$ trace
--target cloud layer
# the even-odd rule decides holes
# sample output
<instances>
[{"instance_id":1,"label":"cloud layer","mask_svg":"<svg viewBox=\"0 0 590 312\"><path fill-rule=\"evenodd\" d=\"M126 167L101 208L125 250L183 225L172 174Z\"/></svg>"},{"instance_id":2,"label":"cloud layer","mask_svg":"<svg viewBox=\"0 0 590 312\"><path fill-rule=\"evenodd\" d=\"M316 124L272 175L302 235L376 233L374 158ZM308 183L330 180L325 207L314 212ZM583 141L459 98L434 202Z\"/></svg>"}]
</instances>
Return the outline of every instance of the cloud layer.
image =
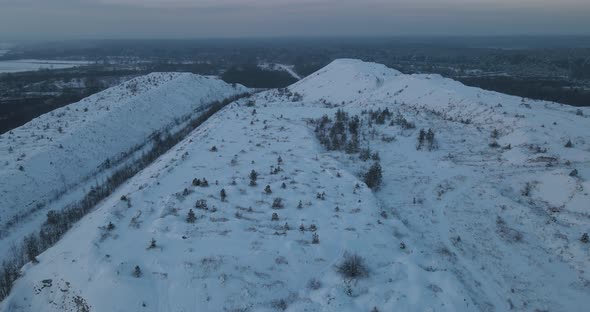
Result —
<instances>
[{"instance_id":1,"label":"cloud layer","mask_svg":"<svg viewBox=\"0 0 590 312\"><path fill-rule=\"evenodd\" d=\"M554 34L568 33L577 34L590 34L590 1L572 0L551 1L545 0L376 0L161 0L0 0L0 39L38 38L163 38L291 36L339 36L438 35Z\"/></svg>"}]
</instances>

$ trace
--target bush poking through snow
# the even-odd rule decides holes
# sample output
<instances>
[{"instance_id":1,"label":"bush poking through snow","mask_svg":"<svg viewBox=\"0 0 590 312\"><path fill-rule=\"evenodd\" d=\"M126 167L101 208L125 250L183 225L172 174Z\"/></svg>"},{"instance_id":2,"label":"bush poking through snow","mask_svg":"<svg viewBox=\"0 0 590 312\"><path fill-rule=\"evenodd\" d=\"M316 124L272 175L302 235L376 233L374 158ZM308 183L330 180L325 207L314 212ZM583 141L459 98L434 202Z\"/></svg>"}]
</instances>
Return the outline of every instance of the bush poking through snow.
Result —
<instances>
[{"instance_id":1,"label":"bush poking through snow","mask_svg":"<svg viewBox=\"0 0 590 312\"><path fill-rule=\"evenodd\" d=\"M370 159L371 155L371 150L368 148L361 150L359 157L362 161L366 161Z\"/></svg>"},{"instance_id":2,"label":"bush poking through snow","mask_svg":"<svg viewBox=\"0 0 590 312\"><path fill-rule=\"evenodd\" d=\"M529 182L527 182L521 191L521 195L525 197L529 197L531 193L533 185Z\"/></svg>"},{"instance_id":3,"label":"bush poking through snow","mask_svg":"<svg viewBox=\"0 0 590 312\"><path fill-rule=\"evenodd\" d=\"M273 200L272 208L275 209L282 209L284 207L283 200L282 198L278 197Z\"/></svg>"},{"instance_id":4,"label":"bush poking through snow","mask_svg":"<svg viewBox=\"0 0 590 312\"><path fill-rule=\"evenodd\" d=\"M200 199L199 201L198 199L195 205L195 208L199 209L206 210L208 209L207 200L203 199Z\"/></svg>"},{"instance_id":5,"label":"bush poking through snow","mask_svg":"<svg viewBox=\"0 0 590 312\"><path fill-rule=\"evenodd\" d=\"M313 290L317 290L321 288L322 286L322 282L315 278L313 278L309 280L307 284L307 288Z\"/></svg>"},{"instance_id":6,"label":"bush poking through snow","mask_svg":"<svg viewBox=\"0 0 590 312\"><path fill-rule=\"evenodd\" d=\"M344 278L349 279L357 279L362 278L368 276L369 272L367 267L363 258L357 254L345 253L343 261L337 266L337 270Z\"/></svg>"},{"instance_id":7,"label":"bush poking through snow","mask_svg":"<svg viewBox=\"0 0 590 312\"><path fill-rule=\"evenodd\" d=\"M319 235L317 233L313 233L312 238L312 244L319 244L320 240L319 242Z\"/></svg>"},{"instance_id":8,"label":"bush poking through snow","mask_svg":"<svg viewBox=\"0 0 590 312\"><path fill-rule=\"evenodd\" d=\"M279 300L277 300L273 301L272 306L276 309L281 311L285 311L287 309L288 305L286 301L287 300L281 299Z\"/></svg>"}]
</instances>

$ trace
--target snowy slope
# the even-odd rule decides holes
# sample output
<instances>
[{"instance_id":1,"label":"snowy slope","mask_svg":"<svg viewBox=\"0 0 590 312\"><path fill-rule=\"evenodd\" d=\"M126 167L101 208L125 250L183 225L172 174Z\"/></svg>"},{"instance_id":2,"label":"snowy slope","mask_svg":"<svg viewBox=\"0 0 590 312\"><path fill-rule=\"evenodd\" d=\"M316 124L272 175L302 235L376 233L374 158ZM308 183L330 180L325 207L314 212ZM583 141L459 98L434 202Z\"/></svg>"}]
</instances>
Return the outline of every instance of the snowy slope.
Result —
<instances>
[{"instance_id":1,"label":"snowy slope","mask_svg":"<svg viewBox=\"0 0 590 312\"><path fill-rule=\"evenodd\" d=\"M436 75L405 75L377 64L340 59L289 88L292 94L273 90L253 96L256 107L247 107L248 99L229 105L102 203L55 246L39 256L39 264L27 264L11 295L0 306L0 311L80 311L87 306L94 311L348 311L416 311L583 311L590 304L589 245L579 241L582 234L590 231L590 156L589 109L576 110L559 104L527 100L468 87ZM360 178L373 161L361 161L358 155L326 150L317 139L311 119L334 115L338 108L365 119L363 111L385 108L415 124L415 128L391 124L361 123L362 145L380 153L384 185L372 192ZM366 277L346 280L336 270L346 252L363 256L369 271ZM420 128L435 130L437 150L415 149ZM192 186L194 178L207 178L209 187ZM259 173L256 187L248 184L251 169ZM198 220L193 224L186 222L189 209L194 209ZM316 224L320 244L313 244L311 225ZM196 209L195 202L205 198L208 209ZM273 207L274 198L282 198L284 207ZM271 174L281 156L281 171ZM141 267L141 277L133 276L135 266ZM222 188L228 195L224 202L219 195ZM155 248L148 248L151 239L156 240ZM273 193L264 193L268 184ZM571 139L573 147L563 147ZM324 192L325 200L315 195ZM115 229L106 229L110 221Z\"/></svg>"},{"instance_id":2,"label":"snowy slope","mask_svg":"<svg viewBox=\"0 0 590 312\"><path fill-rule=\"evenodd\" d=\"M20 127L0 136L0 228L4 230L7 223L14 220L15 216L27 217L29 212L71 193L77 187L89 181L90 186L103 180L100 175L107 171L103 165L108 159L113 167L122 162L150 138L153 133L172 130L211 102L244 92L245 88L239 86L233 87L219 80L181 73L156 73L133 79L116 87L108 89L83 100L43 115ZM7 234L2 232L1 239ZM9 242L1 245L7 247Z\"/></svg>"}]
</instances>

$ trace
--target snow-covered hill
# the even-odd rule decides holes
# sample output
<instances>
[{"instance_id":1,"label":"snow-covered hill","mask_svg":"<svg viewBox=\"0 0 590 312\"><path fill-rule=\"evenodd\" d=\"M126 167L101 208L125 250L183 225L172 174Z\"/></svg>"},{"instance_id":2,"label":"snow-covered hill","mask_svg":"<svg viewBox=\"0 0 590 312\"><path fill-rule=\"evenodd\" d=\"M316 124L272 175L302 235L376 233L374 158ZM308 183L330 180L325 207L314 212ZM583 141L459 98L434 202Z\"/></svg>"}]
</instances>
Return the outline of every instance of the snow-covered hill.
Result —
<instances>
[{"instance_id":1,"label":"snow-covered hill","mask_svg":"<svg viewBox=\"0 0 590 312\"><path fill-rule=\"evenodd\" d=\"M10 244L10 236L15 234L18 239L27 233L20 233L15 227L19 224L39 216L43 218L51 203L64 199L64 203L58 202L61 207L80 195L77 189L83 188L87 191L90 186L101 183L112 169L133 160L133 156L144 151L145 144L149 144L155 133L173 132L213 102L221 100L245 91L245 87L229 85L220 80L181 73L154 73L146 76L139 77L75 103L43 115L20 127L0 136L0 231L1 253L5 252Z\"/></svg>"},{"instance_id":2,"label":"snow-covered hill","mask_svg":"<svg viewBox=\"0 0 590 312\"><path fill-rule=\"evenodd\" d=\"M227 106L151 166L133 178L76 225L57 245L38 256L39 263L26 265L10 296L0 306L0 311L373 311L530 311L584 311L590 303L590 243L584 242L583 234L590 231L590 110L523 99L468 87L436 75L405 75L377 64L340 59L288 89L267 91ZM370 190L363 175L378 162L383 171L382 186ZM365 264L345 267L347 255L359 255ZM187 222L190 210L195 213L195 223ZM258 172L256 183L251 183L251 170ZM427 134L420 144L421 128ZM208 187L196 182L206 178Z\"/></svg>"}]
</instances>

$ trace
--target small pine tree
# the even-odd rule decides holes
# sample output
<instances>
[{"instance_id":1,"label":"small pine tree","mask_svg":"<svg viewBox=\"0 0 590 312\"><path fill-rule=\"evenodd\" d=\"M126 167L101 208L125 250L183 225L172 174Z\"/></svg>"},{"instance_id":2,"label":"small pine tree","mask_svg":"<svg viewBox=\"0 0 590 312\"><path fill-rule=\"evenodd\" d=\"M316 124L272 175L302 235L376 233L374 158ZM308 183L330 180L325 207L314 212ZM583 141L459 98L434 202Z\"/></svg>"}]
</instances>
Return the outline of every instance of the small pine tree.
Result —
<instances>
[{"instance_id":1,"label":"small pine tree","mask_svg":"<svg viewBox=\"0 0 590 312\"><path fill-rule=\"evenodd\" d=\"M491 138L493 139L497 139L499 136L499 131L496 129L494 129L491 134Z\"/></svg>"},{"instance_id":2,"label":"small pine tree","mask_svg":"<svg viewBox=\"0 0 590 312\"><path fill-rule=\"evenodd\" d=\"M25 238L25 250L27 258L27 259L33 263L38 263L38 261L36 257L40 252L39 247L39 241L36 235L33 234Z\"/></svg>"},{"instance_id":3,"label":"small pine tree","mask_svg":"<svg viewBox=\"0 0 590 312\"><path fill-rule=\"evenodd\" d=\"M431 129L430 128L426 134L426 139L428 143L428 148L429 150L433 150L435 147L435 134L433 130Z\"/></svg>"},{"instance_id":4,"label":"small pine tree","mask_svg":"<svg viewBox=\"0 0 590 312\"><path fill-rule=\"evenodd\" d=\"M371 156L371 159L375 161L380 161L380 156L378 152L374 152Z\"/></svg>"},{"instance_id":5,"label":"small pine tree","mask_svg":"<svg viewBox=\"0 0 590 312\"><path fill-rule=\"evenodd\" d=\"M157 247L156 242L156 241L153 237L150 242L150 246L149 244L148 249L152 249Z\"/></svg>"},{"instance_id":6,"label":"small pine tree","mask_svg":"<svg viewBox=\"0 0 590 312\"><path fill-rule=\"evenodd\" d=\"M271 221L278 221L279 219L278 215L277 213L273 213L271 219Z\"/></svg>"},{"instance_id":7,"label":"small pine tree","mask_svg":"<svg viewBox=\"0 0 590 312\"><path fill-rule=\"evenodd\" d=\"M108 226L107 224L107 230L110 231L114 230L115 228L114 224L112 222L109 222Z\"/></svg>"},{"instance_id":8,"label":"small pine tree","mask_svg":"<svg viewBox=\"0 0 590 312\"><path fill-rule=\"evenodd\" d=\"M192 181L193 186L200 186L201 184L201 180L196 178Z\"/></svg>"},{"instance_id":9,"label":"small pine tree","mask_svg":"<svg viewBox=\"0 0 590 312\"><path fill-rule=\"evenodd\" d=\"M298 209L302 209L303 208L303 204L301 200L300 200L297 207Z\"/></svg>"},{"instance_id":10,"label":"small pine tree","mask_svg":"<svg viewBox=\"0 0 590 312\"><path fill-rule=\"evenodd\" d=\"M382 182L382 169L379 163L380 162L375 162L370 168L364 177L364 181L367 185L369 188L374 189L378 188Z\"/></svg>"},{"instance_id":11,"label":"small pine tree","mask_svg":"<svg viewBox=\"0 0 590 312\"><path fill-rule=\"evenodd\" d=\"M196 216L193 210L191 209L190 209L187 216L187 222L190 223L195 223L196 219Z\"/></svg>"},{"instance_id":12,"label":"small pine tree","mask_svg":"<svg viewBox=\"0 0 590 312\"><path fill-rule=\"evenodd\" d=\"M426 139L426 133L424 129L421 129L419 133L418 140L417 150L421 150Z\"/></svg>"},{"instance_id":13,"label":"small pine tree","mask_svg":"<svg viewBox=\"0 0 590 312\"><path fill-rule=\"evenodd\" d=\"M225 201L227 197L227 195L225 189L223 189L220 191L220 195L221 201Z\"/></svg>"},{"instance_id":14,"label":"small pine tree","mask_svg":"<svg viewBox=\"0 0 590 312\"><path fill-rule=\"evenodd\" d=\"M573 146L573 142L572 144L571 138L565 145L566 148L572 148Z\"/></svg>"},{"instance_id":15,"label":"small pine tree","mask_svg":"<svg viewBox=\"0 0 590 312\"><path fill-rule=\"evenodd\" d=\"M267 185L265 188L264 192L267 194L271 194L272 192L270 185Z\"/></svg>"},{"instance_id":16,"label":"small pine tree","mask_svg":"<svg viewBox=\"0 0 590 312\"><path fill-rule=\"evenodd\" d=\"M359 158L363 161L367 161L371 156L371 150L368 148L361 150L360 155L359 153Z\"/></svg>"},{"instance_id":17,"label":"small pine tree","mask_svg":"<svg viewBox=\"0 0 590 312\"><path fill-rule=\"evenodd\" d=\"M309 230L313 232L317 231L317 226L315 224L311 224L309 228Z\"/></svg>"},{"instance_id":18,"label":"small pine tree","mask_svg":"<svg viewBox=\"0 0 590 312\"><path fill-rule=\"evenodd\" d=\"M581 242L586 244L590 242L590 238L588 233L584 233L581 238L580 240Z\"/></svg>"},{"instance_id":19,"label":"small pine tree","mask_svg":"<svg viewBox=\"0 0 590 312\"><path fill-rule=\"evenodd\" d=\"M134 277L139 278L142 276L142 272L140 267L137 265L136 264L133 274Z\"/></svg>"},{"instance_id":20,"label":"small pine tree","mask_svg":"<svg viewBox=\"0 0 590 312\"><path fill-rule=\"evenodd\" d=\"M287 187L285 183L284 182L281 184L281 188L283 189L286 189Z\"/></svg>"},{"instance_id":21,"label":"small pine tree","mask_svg":"<svg viewBox=\"0 0 590 312\"><path fill-rule=\"evenodd\" d=\"M253 186L257 185L257 183L258 173L254 170L253 169L249 175L250 181L250 185Z\"/></svg>"},{"instance_id":22,"label":"small pine tree","mask_svg":"<svg viewBox=\"0 0 590 312\"><path fill-rule=\"evenodd\" d=\"M204 178L203 179L201 185L203 187L208 187L209 185L208 181Z\"/></svg>"},{"instance_id":23,"label":"small pine tree","mask_svg":"<svg viewBox=\"0 0 590 312\"><path fill-rule=\"evenodd\" d=\"M277 160L278 165L281 165L283 162L283 160L280 155Z\"/></svg>"},{"instance_id":24,"label":"small pine tree","mask_svg":"<svg viewBox=\"0 0 590 312\"><path fill-rule=\"evenodd\" d=\"M301 232L304 232L305 231L305 227L302 223L299 228Z\"/></svg>"}]
</instances>

